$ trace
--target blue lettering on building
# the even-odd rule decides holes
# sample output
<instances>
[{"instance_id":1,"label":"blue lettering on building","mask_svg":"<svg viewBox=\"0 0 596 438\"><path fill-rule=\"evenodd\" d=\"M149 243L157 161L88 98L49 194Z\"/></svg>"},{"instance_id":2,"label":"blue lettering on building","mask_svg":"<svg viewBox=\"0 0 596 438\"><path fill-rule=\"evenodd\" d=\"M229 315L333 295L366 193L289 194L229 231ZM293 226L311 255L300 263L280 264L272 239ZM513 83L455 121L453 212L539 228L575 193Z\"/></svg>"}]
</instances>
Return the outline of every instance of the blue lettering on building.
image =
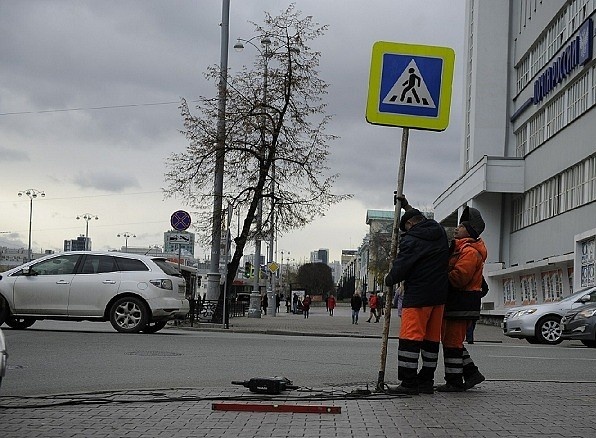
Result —
<instances>
[{"instance_id":1,"label":"blue lettering on building","mask_svg":"<svg viewBox=\"0 0 596 438\"><path fill-rule=\"evenodd\" d=\"M579 29L576 36L553 62L550 66L545 69L539 77L535 80L534 85L533 104L539 104L548 94L580 65L585 65L592 57L592 45L593 25L591 17Z\"/></svg>"}]
</instances>

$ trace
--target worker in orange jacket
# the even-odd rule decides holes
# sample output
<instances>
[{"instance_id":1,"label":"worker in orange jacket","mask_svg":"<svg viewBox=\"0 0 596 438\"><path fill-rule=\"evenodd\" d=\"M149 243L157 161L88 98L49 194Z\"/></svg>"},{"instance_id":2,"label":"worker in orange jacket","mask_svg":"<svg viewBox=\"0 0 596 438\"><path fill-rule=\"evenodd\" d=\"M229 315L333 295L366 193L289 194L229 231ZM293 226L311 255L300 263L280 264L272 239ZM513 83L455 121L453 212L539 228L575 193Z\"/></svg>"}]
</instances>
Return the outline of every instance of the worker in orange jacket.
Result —
<instances>
[{"instance_id":1,"label":"worker in orange jacket","mask_svg":"<svg viewBox=\"0 0 596 438\"><path fill-rule=\"evenodd\" d=\"M438 392L460 392L470 388L485 380L484 376L480 373L464 346L467 328L474 321L479 320L483 281L483 269L487 254L487 249L480 235L485 230L485 223L479 211L475 208L465 207L461 216L459 225L456 229L450 252L448 276L449 280L449 293L445 307L442 331L442 339L445 370L445 384L437 387Z\"/></svg>"}]
</instances>

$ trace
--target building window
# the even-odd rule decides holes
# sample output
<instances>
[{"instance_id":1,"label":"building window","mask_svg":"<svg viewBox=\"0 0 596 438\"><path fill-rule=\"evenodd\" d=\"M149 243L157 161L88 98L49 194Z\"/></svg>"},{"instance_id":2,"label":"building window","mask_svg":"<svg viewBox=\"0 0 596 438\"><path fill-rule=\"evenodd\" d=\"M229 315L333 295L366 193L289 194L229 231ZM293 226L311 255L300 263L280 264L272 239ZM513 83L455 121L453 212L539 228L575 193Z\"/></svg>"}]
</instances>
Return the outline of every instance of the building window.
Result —
<instances>
[{"instance_id":1,"label":"building window","mask_svg":"<svg viewBox=\"0 0 596 438\"><path fill-rule=\"evenodd\" d=\"M570 123L584 113L588 109L589 103L588 99L589 97L589 71L581 76L568 90L567 123Z\"/></svg>"},{"instance_id":2,"label":"building window","mask_svg":"<svg viewBox=\"0 0 596 438\"><path fill-rule=\"evenodd\" d=\"M591 287L596 285L595 272L596 261L595 258L595 252L596 238L592 238L581 242L581 270L580 287Z\"/></svg>"},{"instance_id":3,"label":"building window","mask_svg":"<svg viewBox=\"0 0 596 438\"><path fill-rule=\"evenodd\" d=\"M592 12L593 12L594 8L593 0L573 0L569 5L567 9L568 23L567 25L570 36L574 31L578 29L579 27Z\"/></svg>"},{"instance_id":4,"label":"building window","mask_svg":"<svg viewBox=\"0 0 596 438\"><path fill-rule=\"evenodd\" d=\"M522 305L533 304L537 304L537 296L536 279L534 274L531 275L520 276L521 289L521 293Z\"/></svg>"},{"instance_id":5,"label":"building window","mask_svg":"<svg viewBox=\"0 0 596 438\"><path fill-rule=\"evenodd\" d=\"M589 202L596 201L596 155L589 158L585 161L584 173L585 177L583 190L585 202Z\"/></svg>"},{"instance_id":6,"label":"building window","mask_svg":"<svg viewBox=\"0 0 596 438\"><path fill-rule=\"evenodd\" d=\"M513 200L512 217L512 231L516 231L522 228L550 218L569 210L580 207L596 200L596 154L595 154L537 186L532 188L519 197Z\"/></svg>"},{"instance_id":7,"label":"building window","mask_svg":"<svg viewBox=\"0 0 596 438\"><path fill-rule=\"evenodd\" d=\"M516 157L524 157L526 152L527 142L527 131L525 123L521 129L516 132Z\"/></svg>"},{"instance_id":8,"label":"building window","mask_svg":"<svg viewBox=\"0 0 596 438\"><path fill-rule=\"evenodd\" d=\"M538 147L544 142L545 130L545 115L544 111L540 111L529 121L529 135L528 152L532 151Z\"/></svg>"},{"instance_id":9,"label":"building window","mask_svg":"<svg viewBox=\"0 0 596 438\"><path fill-rule=\"evenodd\" d=\"M553 24L548 30L546 34L547 48L547 56L549 60L554 57L556 53L560 50L566 38L565 13L562 13L556 20Z\"/></svg>"},{"instance_id":10,"label":"building window","mask_svg":"<svg viewBox=\"0 0 596 438\"><path fill-rule=\"evenodd\" d=\"M564 100L565 94L561 93L560 95L551 101L548 105L546 109L546 118L547 138L551 138L553 136L563 128L564 124Z\"/></svg>"},{"instance_id":11,"label":"building window","mask_svg":"<svg viewBox=\"0 0 596 438\"><path fill-rule=\"evenodd\" d=\"M517 84L517 93L519 94L530 81L530 59L531 53L524 58L516 68Z\"/></svg>"},{"instance_id":12,"label":"building window","mask_svg":"<svg viewBox=\"0 0 596 438\"><path fill-rule=\"evenodd\" d=\"M562 297L562 271L560 269L556 270L543 272L541 275L542 285L542 293L544 302L548 302L559 301Z\"/></svg>"},{"instance_id":13,"label":"building window","mask_svg":"<svg viewBox=\"0 0 596 438\"><path fill-rule=\"evenodd\" d=\"M514 306L516 303L515 291L515 287L513 278L505 278L502 280L503 284L503 289L504 293L503 295L504 303L503 301L504 306Z\"/></svg>"}]
</instances>

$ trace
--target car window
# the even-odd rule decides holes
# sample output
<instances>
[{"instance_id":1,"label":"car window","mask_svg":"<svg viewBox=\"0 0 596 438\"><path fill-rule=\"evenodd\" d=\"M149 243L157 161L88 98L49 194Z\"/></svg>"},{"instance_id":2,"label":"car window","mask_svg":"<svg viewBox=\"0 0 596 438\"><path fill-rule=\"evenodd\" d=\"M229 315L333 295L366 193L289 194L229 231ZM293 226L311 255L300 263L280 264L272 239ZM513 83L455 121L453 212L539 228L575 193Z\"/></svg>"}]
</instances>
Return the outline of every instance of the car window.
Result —
<instances>
[{"instance_id":1,"label":"car window","mask_svg":"<svg viewBox=\"0 0 596 438\"><path fill-rule=\"evenodd\" d=\"M181 276L181 274L176 267L169 263L164 259L153 259L153 263L154 262L159 266L162 271L168 275L175 276Z\"/></svg>"},{"instance_id":2,"label":"car window","mask_svg":"<svg viewBox=\"0 0 596 438\"><path fill-rule=\"evenodd\" d=\"M42 275L57 275L74 274L75 268L78 261L81 256L77 254L78 255L63 255L42 261L31 266L29 271L33 274Z\"/></svg>"},{"instance_id":3,"label":"car window","mask_svg":"<svg viewBox=\"0 0 596 438\"><path fill-rule=\"evenodd\" d=\"M117 266L119 271L149 271L149 268L140 260L121 257L115 257Z\"/></svg>"},{"instance_id":4,"label":"car window","mask_svg":"<svg viewBox=\"0 0 596 438\"><path fill-rule=\"evenodd\" d=\"M114 257L110 256L100 255L88 255L85 259L85 261L81 270L81 274L89 274L104 273L118 271L118 267L115 262Z\"/></svg>"}]
</instances>

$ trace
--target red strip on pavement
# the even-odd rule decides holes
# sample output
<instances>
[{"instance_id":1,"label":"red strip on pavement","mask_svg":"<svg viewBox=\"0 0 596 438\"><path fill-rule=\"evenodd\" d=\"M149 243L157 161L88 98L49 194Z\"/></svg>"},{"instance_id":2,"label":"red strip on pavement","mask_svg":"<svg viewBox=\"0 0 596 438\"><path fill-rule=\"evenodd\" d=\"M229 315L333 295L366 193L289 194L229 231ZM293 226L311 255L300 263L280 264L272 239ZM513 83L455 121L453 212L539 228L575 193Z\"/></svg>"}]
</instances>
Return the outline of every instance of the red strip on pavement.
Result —
<instances>
[{"instance_id":1,"label":"red strip on pavement","mask_svg":"<svg viewBox=\"0 0 596 438\"><path fill-rule=\"evenodd\" d=\"M294 405L274 404L252 404L230 403L212 403L212 410L229 411L239 411L262 412L280 412L303 413L334 414L341 414L341 407L333 406Z\"/></svg>"}]
</instances>

